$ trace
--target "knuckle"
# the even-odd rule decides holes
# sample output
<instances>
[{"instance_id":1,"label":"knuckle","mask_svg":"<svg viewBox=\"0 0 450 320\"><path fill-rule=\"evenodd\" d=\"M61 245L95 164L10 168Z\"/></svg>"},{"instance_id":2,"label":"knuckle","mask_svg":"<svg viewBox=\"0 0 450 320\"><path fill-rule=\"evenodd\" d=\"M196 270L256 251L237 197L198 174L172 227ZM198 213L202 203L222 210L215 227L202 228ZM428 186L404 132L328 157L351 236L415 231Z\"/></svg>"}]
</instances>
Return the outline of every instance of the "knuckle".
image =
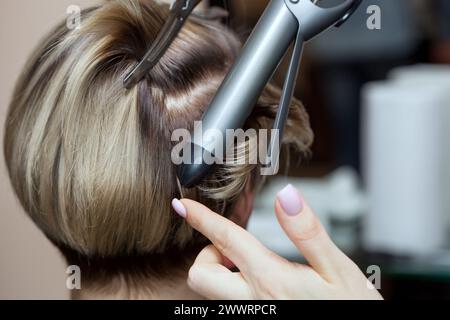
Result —
<instances>
[{"instance_id":1,"label":"knuckle","mask_svg":"<svg viewBox=\"0 0 450 320\"><path fill-rule=\"evenodd\" d=\"M202 227L202 221L198 216L197 214L189 214L188 212L187 218L189 222L189 224L195 228Z\"/></svg>"},{"instance_id":2,"label":"knuckle","mask_svg":"<svg viewBox=\"0 0 450 320\"><path fill-rule=\"evenodd\" d=\"M279 281L279 272L275 272L268 270L266 272L259 274L255 276L254 281L255 292L258 292L258 297L264 299L277 299L282 295L281 281Z\"/></svg>"},{"instance_id":3,"label":"knuckle","mask_svg":"<svg viewBox=\"0 0 450 320\"><path fill-rule=\"evenodd\" d=\"M201 267L200 269L197 265L193 265L189 270L188 275L188 282L189 286L193 289L197 288L198 284L201 280L202 273L201 272Z\"/></svg>"},{"instance_id":4,"label":"knuckle","mask_svg":"<svg viewBox=\"0 0 450 320\"><path fill-rule=\"evenodd\" d=\"M306 241L314 239L320 236L324 231L323 227L318 219L312 214L311 214L306 217L297 231L293 236L295 239L293 240L302 241Z\"/></svg>"},{"instance_id":5,"label":"knuckle","mask_svg":"<svg viewBox=\"0 0 450 320\"><path fill-rule=\"evenodd\" d=\"M233 245L235 231L232 228L224 227L219 230L221 231L216 233L216 236L214 240L214 244L219 252L224 253L226 253L230 251Z\"/></svg>"},{"instance_id":6,"label":"knuckle","mask_svg":"<svg viewBox=\"0 0 450 320\"><path fill-rule=\"evenodd\" d=\"M272 259L271 260L267 260L263 263L259 265L259 267L252 272L251 277L251 281L253 285L254 291L258 293L259 298L266 299L276 299L281 296L283 291L283 287L285 283L282 278L287 274L290 274L289 269L289 264L288 263Z\"/></svg>"}]
</instances>

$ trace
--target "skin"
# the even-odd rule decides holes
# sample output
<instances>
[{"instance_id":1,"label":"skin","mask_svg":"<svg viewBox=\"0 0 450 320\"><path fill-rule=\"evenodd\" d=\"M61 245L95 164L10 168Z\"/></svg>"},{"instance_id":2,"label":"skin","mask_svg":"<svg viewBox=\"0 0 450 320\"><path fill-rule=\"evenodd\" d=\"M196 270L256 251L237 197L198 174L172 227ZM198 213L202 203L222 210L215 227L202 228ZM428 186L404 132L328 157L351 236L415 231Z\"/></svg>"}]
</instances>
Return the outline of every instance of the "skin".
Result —
<instances>
[{"instance_id":1,"label":"skin","mask_svg":"<svg viewBox=\"0 0 450 320\"><path fill-rule=\"evenodd\" d=\"M356 264L341 251L332 241L310 206L303 200L303 206L297 215L287 215L278 197L275 203L275 212L281 226L290 239L307 260L309 265L305 265L291 262L277 255L262 245L258 240L239 225L217 214L201 204L184 198L181 203L185 210L180 214L193 227L213 242L199 254L189 272L188 281L189 287L200 295L209 299L242 299L246 300L257 299L377 299L383 299L378 291L372 286ZM230 271L234 265L238 268L238 272Z\"/></svg>"},{"instance_id":2,"label":"skin","mask_svg":"<svg viewBox=\"0 0 450 320\"><path fill-rule=\"evenodd\" d=\"M122 300L126 299L143 300L203 300L205 297L191 289L188 285L186 280L188 277L189 268L183 269L179 268L176 273L172 273L169 278L160 278L156 279L152 278L146 281L139 283L140 287L130 287L119 278L111 279L111 285L115 290L104 291L92 289L88 286L83 285L82 290L72 291L72 299L77 300ZM253 194L251 188L247 187L245 191L238 201L230 218L236 224L242 226L246 226L248 222L250 215L253 210ZM233 265L229 260L224 263L231 268ZM192 259L192 263L195 261L195 255Z\"/></svg>"}]
</instances>

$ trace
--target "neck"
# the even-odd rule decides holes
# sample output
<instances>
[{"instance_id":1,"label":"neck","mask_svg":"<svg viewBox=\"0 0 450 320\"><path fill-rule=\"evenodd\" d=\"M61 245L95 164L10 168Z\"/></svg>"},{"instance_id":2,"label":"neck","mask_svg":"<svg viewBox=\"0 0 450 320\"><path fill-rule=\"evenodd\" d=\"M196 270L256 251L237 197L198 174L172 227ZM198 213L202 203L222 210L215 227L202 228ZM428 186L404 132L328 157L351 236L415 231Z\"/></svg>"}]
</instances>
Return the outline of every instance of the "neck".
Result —
<instances>
[{"instance_id":1,"label":"neck","mask_svg":"<svg viewBox=\"0 0 450 320\"><path fill-rule=\"evenodd\" d=\"M108 290L100 290L94 286L88 286L72 293L72 299L77 300L200 300L204 299L189 288L187 284L187 270L182 274L180 271L176 276L169 279L150 279L140 282L139 283L139 287L131 287L130 284L126 284L123 278L114 279L108 286Z\"/></svg>"}]
</instances>

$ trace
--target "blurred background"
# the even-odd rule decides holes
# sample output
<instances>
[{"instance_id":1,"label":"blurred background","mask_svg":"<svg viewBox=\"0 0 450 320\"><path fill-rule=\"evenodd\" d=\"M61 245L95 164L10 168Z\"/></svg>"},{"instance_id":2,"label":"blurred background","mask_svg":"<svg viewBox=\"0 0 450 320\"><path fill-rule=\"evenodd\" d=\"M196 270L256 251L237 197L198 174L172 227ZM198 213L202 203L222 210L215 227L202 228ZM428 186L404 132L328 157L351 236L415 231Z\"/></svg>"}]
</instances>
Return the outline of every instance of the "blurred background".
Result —
<instances>
[{"instance_id":1,"label":"blurred background","mask_svg":"<svg viewBox=\"0 0 450 320\"><path fill-rule=\"evenodd\" d=\"M363 0L361 7L346 24L315 39L307 46L296 92L307 108L316 137L311 158L301 161L293 155L278 177L271 179L258 198L249 228L263 243L287 258L302 261L301 257L280 229L273 213L273 202L276 192L288 183L298 186L312 205L337 244L356 261L364 272L378 266L381 273L381 291L386 299L450 299L450 55L450 0ZM57 252L26 217L15 198L9 184L3 159L0 163L0 298L66 299L69 295L65 288L65 266ZM88 6L102 1L88 0L1 0L0 5L0 39L2 43L0 85L0 126L2 130L8 104L15 80L31 51L45 33L58 21L67 17L66 11L69 5ZM230 16L225 22L245 41L268 2L264 0L210 0L210 5L223 7L230 11ZM273 79L282 86L289 57L289 53ZM322 0L327 6L341 0Z\"/></svg>"}]
</instances>

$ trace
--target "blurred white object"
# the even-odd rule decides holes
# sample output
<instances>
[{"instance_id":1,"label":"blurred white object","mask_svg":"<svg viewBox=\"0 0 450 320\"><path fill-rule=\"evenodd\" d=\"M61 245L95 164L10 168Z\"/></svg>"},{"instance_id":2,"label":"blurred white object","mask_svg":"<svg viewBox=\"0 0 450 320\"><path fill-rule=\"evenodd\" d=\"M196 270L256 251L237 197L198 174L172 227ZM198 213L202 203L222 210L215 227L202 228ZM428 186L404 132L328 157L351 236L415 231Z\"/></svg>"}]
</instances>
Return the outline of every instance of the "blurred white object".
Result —
<instances>
[{"instance_id":1,"label":"blurred white object","mask_svg":"<svg viewBox=\"0 0 450 320\"><path fill-rule=\"evenodd\" d=\"M248 229L253 234L267 247L281 255L287 257L294 257L299 256L299 252L287 237L279 225L274 212L274 204L277 193L290 183L300 190L302 194L315 211L325 228L330 231L329 223L331 218L342 221L351 221L359 217L362 213L366 211L366 204L365 197L359 187L359 183L357 175L352 168L341 168L325 178L317 179L274 178L268 186L258 195L254 213L251 218ZM351 250L355 244L351 239L350 235L336 235L339 239L334 239L343 250Z\"/></svg>"},{"instance_id":2,"label":"blurred white object","mask_svg":"<svg viewBox=\"0 0 450 320\"><path fill-rule=\"evenodd\" d=\"M425 72L422 65L419 72L405 69L392 73L395 80L367 85L363 93L364 115L364 160L369 206L369 213L365 222L364 244L367 249L397 254L421 254L430 252L444 247L446 243L449 175L447 158L448 158L450 115L448 108L450 97L450 86L444 82L441 72L433 72L430 68Z\"/></svg>"},{"instance_id":3,"label":"blurred white object","mask_svg":"<svg viewBox=\"0 0 450 320\"><path fill-rule=\"evenodd\" d=\"M434 64L418 64L416 65L408 66L396 68L390 72L389 78L396 81L397 83L414 84L418 85L423 84L434 84L438 81L440 86L443 83L450 84L450 65Z\"/></svg>"},{"instance_id":4,"label":"blurred white object","mask_svg":"<svg viewBox=\"0 0 450 320\"><path fill-rule=\"evenodd\" d=\"M444 159L444 163L449 164L444 166L443 182L444 184L443 191L450 195L450 65L436 64L418 64L410 66L395 68L390 74L390 78L398 83L414 86L431 85L440 87L448 93L448 97L444 106L443 107L444 130L447 129L443 135L445 143L443 147L445 152ZM450 197L443 196L446 201L446 207L445 212L447 216L447 230L450 231ZM447 234L448 240L450 240L450 236Z\"/></svg>"}]
</instances>

